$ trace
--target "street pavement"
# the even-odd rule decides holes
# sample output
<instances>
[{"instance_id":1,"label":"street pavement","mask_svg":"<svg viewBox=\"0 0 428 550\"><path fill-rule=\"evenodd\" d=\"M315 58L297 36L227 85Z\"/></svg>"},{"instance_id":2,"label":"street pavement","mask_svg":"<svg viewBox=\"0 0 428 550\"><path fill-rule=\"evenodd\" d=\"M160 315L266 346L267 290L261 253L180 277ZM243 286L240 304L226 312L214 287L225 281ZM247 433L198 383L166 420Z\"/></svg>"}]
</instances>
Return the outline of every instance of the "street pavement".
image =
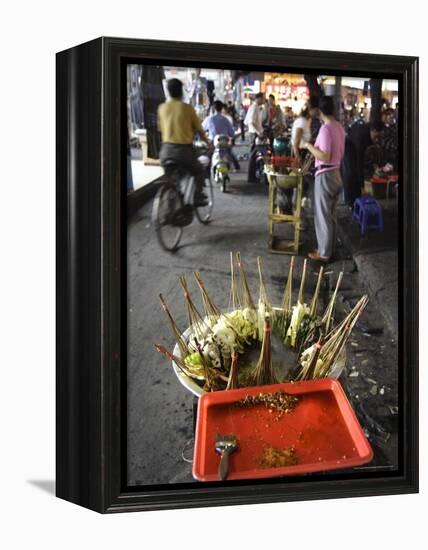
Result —
<instances>
[{"instance_id":1,"label":"street pavement","mask_svg":"<svg viewBox=\"0 0 428 550\"><path fill-rule=\"evenodd\" d=\"M210 294L218 306L227 308L229 296L229 252L240 251L245 263L250 287L256 300L258 296L257 255L263 259L269 296L274 304L280 302L291 256L271 254L268 249L267 206L267 187L246 183L245 162L240 173L233 174L229 192L224 194L216 187L213 220L208 226L200 225L197 220L185 228L179 250L173 254L164 251L159 247L151 222L152 200L141 208L128 227L128 447L128 485L151 485L192 482L191 464L183 459L182 454L191 458L193 438L193 396L178 381L169 361L155 351L154 344L161 343L172 351L174 339L159 301L159 293L163 294L179 327L184 330L187 324L182 291L178 281L179 275L186 274L191 294L200 305L199 296L192 272L199 271ZM375 450L375 459L369 468L394 469L397 465L398 379L396 335L391 332L376 302L371 302L347 346L347 367L340 379ZM338 316L343 315L367 289L358 271L349 248L345 245L338 249L336 261L328 266L321 297L322 302L326 304L339 271L345 271L338 307ZM301 255L296 259L295 288L300 278L304 256L315 244L311 220L307 231L302 234ZM310 264L306 289L308 300L315 286L318 267Z\"/></svg>"},{"instance_id":2,"label":"street pavement","mask_svg":"<svg viewBox=\"0 0 428 550\"><path fill-rule=\"evenodd\" d=\"M384 232L370 231L362 235L358 224L353 221L348 208L344 207L339 208L338 215L340 233L356 264L359 272L372 296L382 307L382 311L387 325L392 333L398 334L398 309L397 305L398 285L398 274L399 276L397 245L399 236L398 227L398 208L395 198L388 199L379 199L383 214Z\"/></svg>"}]
</instances>

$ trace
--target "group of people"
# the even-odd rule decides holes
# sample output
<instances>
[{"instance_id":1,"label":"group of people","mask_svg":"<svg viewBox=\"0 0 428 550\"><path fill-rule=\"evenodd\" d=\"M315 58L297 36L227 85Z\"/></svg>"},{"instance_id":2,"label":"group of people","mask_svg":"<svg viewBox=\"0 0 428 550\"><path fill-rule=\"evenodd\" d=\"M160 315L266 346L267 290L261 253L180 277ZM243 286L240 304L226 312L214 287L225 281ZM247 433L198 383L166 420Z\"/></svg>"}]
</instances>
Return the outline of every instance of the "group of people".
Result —
<instances>
[{"instance_id":1,"label":"group of people","mask_svg":"<svg viewBox=\"0 0 428 550\"><path fill-rule=\"evenodd\" d=\"M203 190L205 174L202 166L193 147L194 137L197 133L201 140L205 142L211 151L212 145L218 135L228 136L232 146L235 135L233 124L225 110L224 104L218 100L213 102L214 112L201 122L193 106L183 101L183 84L179 79L173 78L167 82L167 89L170 96L169 100L159 105L158 112L158 128L161 134L162 142L160 153L160 158L162 165L167 160L174 160L195 178L195 185L194 206L205 206L209 200ZM236 170L240 169L239 163L230 146L227 153Z\"/></svg>"},{"instance_id":2,"label":"group of people","mask_svg":"<svg viewBox=\"0 0 428 550\"><path fill-rule=\"evenodd\" d=\"M313 199L315 228L318 247L309 254L310 259L328 263L333 255L336 238L336 207L343 188L342 173L345 180L345 196L361 192L361 178L370 176L372 171L389 169L396 165L397 149L396 127L392 121L390 112L384 112L384 123L369 126L363 123L350 128L347 137L343 127L335 118L333 96L311 97L299 116L294 120L291 131L291 143L293 155L301 159L310 153L314 158ZM225 106L221 101L213 101L213 112L201 122L192 106L183 102L183 83L174 77L166 83L170 99L158 107L158 125L162 138L160 157L162 163L167 159L177 160L191 175L195 176L196 188L194 200L196 206L207 204L207 198L203 192L204 173L192 145L196 133L211 148L216 135L227 135L232 145L236 134L234 126L237 120L247 128L251 145L248 173L248 181L254 180L254 152L257 137L271 140L284 133L287 123L286 117L272 94L266 99L262 93L256 94L252 103L245 114L234 111L231 104ZM239 169L239 164L230 147L229 155L235 169ZM348 176L352 175L357 182L350 184Z\"/></svg>"},{"instance_id":3,"label":"group of people","mask_svg":"<svg viewBox=\"0 0 428 550\"><path fill-rule=\"evenodd\" d=\"M334 116L334 102L332 97L324 96L320 98L311 98L300 115L293 123L291 140L294 156L301 158L307 151L315 158L315 174L313 191L315 228L318 248L309 253L309 257L313 260L321 262L329 262L333 254L336 237L336 207L342 188L342 181L340 169L345 147L345 133L343 128ZM246 121L254 148L256 137L260 137L266 134L263 116L267 111L267 135L271 138L284 131L284 119L280 107L276 106L274 96L269 96L266 109L262 109L266 99L263 94L258 93L248 111ZM254 176L250 154L249 171L249 182Z\"/></svg>"},{"instance_id":4,"label":"group of people","mask_svg":"<svg viewBox=\"0 0 428 550\"><path fill-rule=\"evenodd\" d=\"M387 107L381 114L381 119L370 123L366 122L362 119L356 119L349 127L347 131L344 160L342 166L344 182L344 200L350 207L360 195L365 181L378 176L386 177L398 171L398 134L397 111Z\"/></svg>"}]
</instances>

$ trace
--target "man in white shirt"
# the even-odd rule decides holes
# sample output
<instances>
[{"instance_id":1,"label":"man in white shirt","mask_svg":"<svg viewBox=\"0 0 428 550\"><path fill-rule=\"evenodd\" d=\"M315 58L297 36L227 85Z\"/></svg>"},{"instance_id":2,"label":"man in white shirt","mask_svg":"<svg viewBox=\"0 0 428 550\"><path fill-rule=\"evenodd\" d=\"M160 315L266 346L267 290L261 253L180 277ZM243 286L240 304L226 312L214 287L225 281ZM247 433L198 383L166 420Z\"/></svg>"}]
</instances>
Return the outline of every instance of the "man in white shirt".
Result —
<instances>
[{"instance_id":1,"label":"man in white shirt","mask_svg":"<svg viewBox=\"0 0 428 550\"><path fill-rule=\"evenodd\" d=\"M265 101L265 96L261 93L256 94L254 102L250 106L247 112L244 122L248 127L248 131L251 138L250 143L253 143L257 135L262 135L263 131L262 118L262 106Z\"/></svg>"},{"instance_id":2,"label":"man in white shirt","mask_svg":"<svg viewBox=\"0 0 428 550\"><path fill-rule=\"evenodd\" d=\"M262 107L265 102L265 96L261 93L257 93L254 101L249 108L244 122L247 125L250 139L251 149L248 167L248 182L255 182L255 141L257 136L263 136L263 129L262 118L263 116Z\"/></svg>"}]
</instances>

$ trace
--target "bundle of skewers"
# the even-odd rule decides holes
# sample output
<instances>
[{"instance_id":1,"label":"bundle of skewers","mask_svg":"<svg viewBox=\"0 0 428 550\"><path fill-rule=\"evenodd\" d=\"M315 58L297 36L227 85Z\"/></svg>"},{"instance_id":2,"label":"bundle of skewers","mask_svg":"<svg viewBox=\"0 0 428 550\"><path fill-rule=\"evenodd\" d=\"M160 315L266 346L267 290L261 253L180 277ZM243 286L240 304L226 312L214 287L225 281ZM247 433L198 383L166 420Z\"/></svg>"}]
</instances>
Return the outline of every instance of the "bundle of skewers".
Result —
<instances>
[{"instance_id":1,"label":"bundle of skewers","mask_svg":"<svg viewBox=\"0 0 428 550\"><path fill-rule=\"evenodd\" d=\"M362 296L353 308L340 322L336 322L335 307L343 273L339 274L336 286L324 310L320 311L320 292L324 275L322 266L318 274L317 283L309 301L305 302L305 288L308 262L304 261L296 302L293 304L293 279L295 268L295 257L291 258L288 275L280 306L272 305L267 291L261 257L257 259L259 282L259 294L257 302L253 300L241 255L230 253L231 276L229 306L224 312L215 304L198 272L193 273L203 306L199 310L191 293L185 275L179 277L188 319L188 328L184 331L178 327L163 296L159 297L176 342L175 353L156 343L156 349L170 360L182 374L193 380L205 391L215 391L250 386L266 385L282 382L273 368L272 353L272 336L279 338L285 349L293 350L296 358L292 379L297 380L315 379L329 376L343 353L348 339L368 301L367 295ZM248 368L246 354L249 348L258 350L258 360Z\"/></svg>"}]
</instances>

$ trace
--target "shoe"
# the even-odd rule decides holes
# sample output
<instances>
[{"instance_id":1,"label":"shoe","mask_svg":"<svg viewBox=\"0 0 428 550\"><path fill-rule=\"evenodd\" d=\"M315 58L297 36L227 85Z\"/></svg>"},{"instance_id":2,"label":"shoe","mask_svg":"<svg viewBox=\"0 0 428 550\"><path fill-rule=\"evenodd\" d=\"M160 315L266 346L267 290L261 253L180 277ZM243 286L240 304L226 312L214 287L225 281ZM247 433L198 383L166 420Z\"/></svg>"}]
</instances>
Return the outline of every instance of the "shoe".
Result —
<instances>
[{"instance_id":1,"label":"shoe","mask_svg":"<svg viewBox=\"0 0 428 550\"><path fill-rule=\"evenodd\" d=\"M207 206L209 203L208 198L204 193L200 192L195 192L194 197L194 206L196 207L200 207Z\"/></svg>"},{"instance_id":2,"label":"shoe","mask_svg":"<svg viewBox=\"0 0 428 550\"><path fill-rule=\"evenodd\" d=\"M319 250L315 250L311 252L309 252L308 256L311 260L320 262L324 263L328 263L330 262L330 258L329 257L321 256L318 251Z\"/></svg>"}]
</instances>

